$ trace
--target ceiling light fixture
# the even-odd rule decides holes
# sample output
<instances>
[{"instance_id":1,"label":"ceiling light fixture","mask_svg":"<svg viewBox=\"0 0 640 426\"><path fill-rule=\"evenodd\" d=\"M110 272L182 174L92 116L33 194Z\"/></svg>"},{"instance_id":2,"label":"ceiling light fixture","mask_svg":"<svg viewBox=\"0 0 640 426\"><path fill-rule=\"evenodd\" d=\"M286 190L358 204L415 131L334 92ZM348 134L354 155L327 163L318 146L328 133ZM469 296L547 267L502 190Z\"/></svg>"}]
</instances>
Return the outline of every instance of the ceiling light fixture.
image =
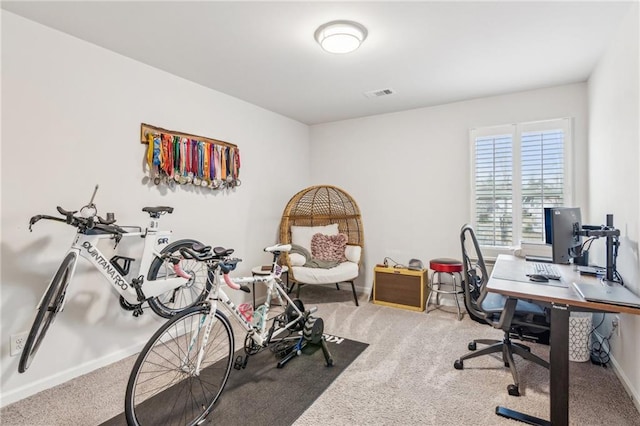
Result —
<instances>
[{"instance_id":1,"label":"ceiling light fixture","mask_svg":"<svg viewBox=\"0 0 640 426\"><path fill-rule=\"evenodd\" d=\"M314 35L316 40L325 51L332 53L342 54L351 52L357 49L366 38L368 33L366 28L357 22L342 20L327 23L320 26L316 31Z\"/></svg>"}]
</instances>

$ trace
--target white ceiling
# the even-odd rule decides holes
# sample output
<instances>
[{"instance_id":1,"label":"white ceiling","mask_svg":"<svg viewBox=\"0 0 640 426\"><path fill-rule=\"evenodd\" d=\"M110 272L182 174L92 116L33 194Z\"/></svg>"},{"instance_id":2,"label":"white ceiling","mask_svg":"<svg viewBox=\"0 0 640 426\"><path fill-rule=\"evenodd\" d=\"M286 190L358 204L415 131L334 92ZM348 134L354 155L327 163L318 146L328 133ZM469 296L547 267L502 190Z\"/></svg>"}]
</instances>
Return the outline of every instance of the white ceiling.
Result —
<instances>
[{"instance_id":1,"label":"white ceiling","mask_svg":"<svg viewBox=\"0 0 640 426\"><path fill-rule=\"evenodd\" d=\"M18 2L2 1L2 8L152 66L307 124L313 124L447 103L467 99L583 81L587 79L608 40L630 7L629 2L521 2L226 2L182 2L150 1ZM343 55L327 54L317 44L312 36L319 25L337 19L354 20L364 25L370 32L365 42L355 53ZM380 98L365 98L364 91L393 88L398 93Z\"/></svg>"}]
</instances>

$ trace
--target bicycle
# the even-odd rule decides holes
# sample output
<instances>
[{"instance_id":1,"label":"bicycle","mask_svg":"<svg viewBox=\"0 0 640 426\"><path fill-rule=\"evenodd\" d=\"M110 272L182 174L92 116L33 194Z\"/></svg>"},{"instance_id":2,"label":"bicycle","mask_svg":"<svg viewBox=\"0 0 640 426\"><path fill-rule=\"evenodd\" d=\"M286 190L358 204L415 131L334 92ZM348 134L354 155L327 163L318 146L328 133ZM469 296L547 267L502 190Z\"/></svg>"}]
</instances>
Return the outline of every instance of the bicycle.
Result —
<instances>
[{"instance_id":1,"label":"bicycle","mask_svg":"<svg viewBox=\"0 0 640 426\"><path fill-rule=\"evenodd\" d=\"M152 336L137 358L127 384L125 399L125 412L128 425L157 424L197 425L203 423L224 390L232 367L239 370L246 367L249 357L268 347L282 359L277 365L279 369L291 359L300 354L303 347L308 343L321 344L327 367L334 363L323 336L323 320L310 315L317 309L305 310L304 305L299 299L291 300L280 279L282 268L276 263L280 254L291 249L291 245L277 245L263 249L273 254L273 261L270 275L230 279L229 274L240 260L232 258L233 249L215 248L196 246L182 250L182 254L206 262L213 275L214 281L207 300L184 311L167 322ZM255 309L252 317L242 313L221 287L222 282L232 289L251 292L247 284L264 283L267 289L266 301ZM244 343L244 355L238 355L234 362L235 338L230 321L217 307L223 306L246 332ZM271 318L268 317L272 299L275 294L282 311Z\"/></svg>"},{"instance_id":2,"label":"bicycle","mask_svg":"<svg viewBox=\"0 0 640 426\"><path fill-rule=\"evenodd\" d=\"M35 223L43 219L66 223L77 228L77 232L68 251L37 306L35 319L28 335L19 363L18 372L23 373L28 369L48 330L59 312L64 309L66 292L73 278L79 256L83 257L104 276L120 296L119 300L121 308L131 311L136 318L143 313L143 304L147 303L156 314L164 318L170 318L185 309L205 299L210 288L205 265L192 259L184 259L179 250L200 243L191 239L182 239L169 244L171 231L158 230L161 215L173 213L173 207L145 207L141 210L149 214L151 221L146 229L136 226L117 226L114 213L107 213L107 219L98 216L96 207L93 201L98 189L97 184L90 202L78 211L68 211L58 206L57 210L63 216L35 215L29 221L30 232ZM114 240L114 250L123 238L143 238L144 240L138 275L130 280L126 278L135 259L117 255L108 260L97 247L100 240Z\"/></svg>"}]
</instances>

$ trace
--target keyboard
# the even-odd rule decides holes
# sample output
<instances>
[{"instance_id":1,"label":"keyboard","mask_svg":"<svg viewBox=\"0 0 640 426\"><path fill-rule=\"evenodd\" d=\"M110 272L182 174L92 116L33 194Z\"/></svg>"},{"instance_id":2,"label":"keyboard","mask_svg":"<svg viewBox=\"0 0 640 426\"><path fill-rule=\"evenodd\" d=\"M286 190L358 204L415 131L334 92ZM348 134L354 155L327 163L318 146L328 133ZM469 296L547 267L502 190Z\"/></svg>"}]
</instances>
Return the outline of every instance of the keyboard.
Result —
<instances>
[{"instance_id":1,"label":"keyboard","mask_svg":"<svg viewBox=\"0 0 640 426\"><path fill-rule=\"evenodd\" d=\"M533 269L533 273L546 276L548 279L559 280L561 277L560 273L558 269L555 265L546 263L533 263L532 265Z\"/></svg>"}]
</instances>

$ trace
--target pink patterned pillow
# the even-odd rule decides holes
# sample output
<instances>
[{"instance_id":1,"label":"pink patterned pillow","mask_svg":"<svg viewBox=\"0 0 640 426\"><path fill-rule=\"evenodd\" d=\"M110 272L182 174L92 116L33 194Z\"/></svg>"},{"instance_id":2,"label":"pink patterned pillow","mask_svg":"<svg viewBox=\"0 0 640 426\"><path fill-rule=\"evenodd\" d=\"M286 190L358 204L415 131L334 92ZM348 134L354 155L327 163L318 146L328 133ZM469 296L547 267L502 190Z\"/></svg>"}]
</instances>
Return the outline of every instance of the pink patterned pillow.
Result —
<instances>
[{"instance_id":1,"label":"pink patterned pillow","mask_svg":"<svg viewBox=\"0 0 640 426\"><path fill-rule=\"evenodd\" d=\"M320 260L344 262L347 261L345 254L345 249L347 241L347 235L340 233L337 235L326 235L319 233L313 235L311 242L311 253L312 257Z\"/></svg>"}]
</instances>

